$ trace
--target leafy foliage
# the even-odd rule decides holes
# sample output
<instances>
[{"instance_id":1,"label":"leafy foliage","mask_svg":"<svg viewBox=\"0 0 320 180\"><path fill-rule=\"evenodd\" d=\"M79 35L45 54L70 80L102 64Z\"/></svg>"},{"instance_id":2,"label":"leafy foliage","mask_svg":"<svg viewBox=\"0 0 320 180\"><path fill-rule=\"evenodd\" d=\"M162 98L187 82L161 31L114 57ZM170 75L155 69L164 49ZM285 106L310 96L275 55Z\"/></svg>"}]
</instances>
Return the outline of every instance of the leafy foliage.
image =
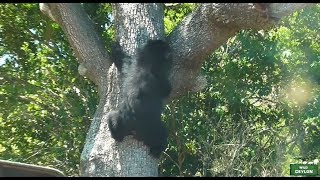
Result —
<instances>
[{"instance_id":1,"label":"leafy foliage","mask_svg":"<svg viewBox=\"0 0 320 180\"><path fill-rule=\"evenodd\" d=\"M201 176L278 176L289 175L289 163L305 160L311 161L320 157L318 140L320 131L319 124L319 83L318 79L319 49L318 25L320 8L319 6L296 13L283 20L279 27L266 31L241 31L211 55L203 66L203 72L206 76L208 81L208 87L201 92L188 95L172 102L167 108L164 117L168 122L171 131L170 144L162 161L161 172L165 175L177 174L184 176L196 175Z\"/></svg>"},{"instance_id":2,"label":"leafy foliage","mask_svg":"<svg viewBox=\"0 0 320 180\"><path fill-rule=\"evenodd\" d=\"M174 27L175 27L182 21L184 17L190 13L195 9L197 5L194 3L174 3L170 4L167 4L167 6L164 13L165 15L164 19L165 29L165 33L168 34L172 31Z\"/></svg>"},{"instance_id":3,"label":"leafy foliage","mask_svg":"<svg viewBox=\"0 0 320 180\"><path fill-rule=\"evenodd\" d=\"M170 135L168 147L160 162L160 173L165 176L281 176L289 174L289 164L301 160L312 160L320 157L320 120L319 116L320 52L318 31L320 19L320 5L298 12L283 20L279 26L268 31L241 31L212 54L203 65L202 71L207 77L208 85L205 90L176 99L167 106L163 116L169 127ZM77 176L80 156L87 131L96 108L97 98L95 87L77 72L77 64L64 34L58 26L41 13L37 4L0 4L0 142L0 158L10 160L54 167L63 171L66 175ZM83 7L95 23L95 28L103 37L108 49L114 36L110 4L91 4L82 3ZM186 3L165 7L165 31L168 35L179 22L196 8L196 4Z\"/></svg>"},{"instance_id":4,"label":"leafy foliage","mask_svg":"<svg viewBox=\"0 0 320 180\"><path fill-rule=\"evenodd\" d=\"M2 54L2 60L6 61L0 68L1 73L0 78L1 85L0 92L0 101L4 106L0 106L0 129L1 127L0 143L1 159L7 159L15 161L51 166L64 171L68 175L76 175L80 157L86 133L90 124L90 119L95 111L97 101L97 97L95 87L88 81L79 75L77 71L77 64L67 43L60 28L56 24L49 20L40 12L38 4L0 4L1 19L0 21L1 41L0 46Z\"/></svg>"}]
</instances>

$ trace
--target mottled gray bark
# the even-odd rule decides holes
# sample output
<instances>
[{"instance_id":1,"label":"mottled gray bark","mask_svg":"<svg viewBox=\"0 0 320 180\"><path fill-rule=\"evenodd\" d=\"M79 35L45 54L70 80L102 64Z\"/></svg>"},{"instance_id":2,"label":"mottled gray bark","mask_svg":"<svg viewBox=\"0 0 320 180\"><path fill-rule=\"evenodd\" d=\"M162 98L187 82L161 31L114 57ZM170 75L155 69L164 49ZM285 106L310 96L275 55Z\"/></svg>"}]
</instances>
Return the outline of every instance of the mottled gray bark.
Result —
<instances>
[{"instance_id":1,"label":"mottled gray bark","mask_svg":"<svg viewBox=\"0 0 320 180\"><path fill-rule=\"evenodd\" d=\"M204 3L191 14L182 21L169 36L169 40L170 44L173 49L174 64L171 82L175 85L173 91L172 96L178 96L186 94L189 91L199 91L204 87L206 82L204 77L199 74L200 68L205 59L216 49L226 42L229 38L234 36L239 30L248 29L266 29L278 22L276 21L282 18L282 17L312 4L302 3L271 3L267 4L267 9L265 13L258 11L255 7L254 3ZM269 18L265 18L267 14Z\"/></svg>"},{"instance_id":2,"label":"mottled gray bark","mask_svg":"<svg viewBox=\"0 0 320 180\"><path fill-rule=\"evenodd\" d=\"M109 89L105 95L107 99L100 101L101 105L105 102L104 108L98 109L97 112L102 112L100 117L96 119L92 126L93 131L90 131L82 155L81 163L82 169L82 175L89 176L158 176L158 160L153 158L148 154L149 150L143 143L137 141L130 136L126 137L124 142L116 143L110 136L105 118L110 109L117 107L120 93L123 89L121 87L123 80L115 67L111 66L108 77L113 84L108 85L108 89ZM130 56L134 57L137 49L150 38L159 38L164 37L163 28L163 9L161 4L133 4L113 4L113 13L115 18L117 39L123 47L125 52ZM125 63L135 63L126 61ZM89 158L94 156L94 160ZM89 168L95 166L95 169ZM125 67L122 71L126 71Z\"/></svg>"},{"instance_id":3,"label":"mottled gray bark","mask_svg":"<svg viewBox=\"0 0 320 180\"><path fill-rule=\"evenodd\" d=\"M79 67L78 69L80 74L88 78L95 83L98 87L98 92L101 93L106 91L106 77L108 69L111 63L100 34L99 36L95 30L94 32L94 26L88 15L84 11L80 4L74 3L56 3L52 4L48 3L40 3L40 10L49 16L53 20L58 23L66 34L69 42L74 51L79 63Z\"/></svg>"},{"instance_id":4,"label":"mottled gray bark","mask_svg":"<svg viewBox=\"0 0 320 180\"><path fill-rule=\"evenodd\" d=\"M120 99L122 77L118 73L116 68L112 65L101 40L94 30L92 22L84 12L79 4L41 4L40 9L62 27L79 61L79 73L96 83L100 97L100 101L91 125L81 157L81 176L157 176L157 160L148 155L148 148L141 143L129 136L121 143L115 143L111 137L106 122L106 118L109 111L117 106ZM269 27L282 17L311 4L274 4L270 3L266 4L267 9L259 9L252 3L235 4L227 3L206 3L201 5L194 12L185 18L167 38L173 49L174 64L171 76L173 87L171 98L183 95L189 91L199 91L206 85L206 81L199 73L201 65L208 55L224 43L237 32L242 29L265 29ZM149 38L164 39L163 8L162 4L124 4L113 4L113 12L116 23L117 38L127 54L132 56L136 54L137 47L141 47Z\"/></svg>"}]
</instances>

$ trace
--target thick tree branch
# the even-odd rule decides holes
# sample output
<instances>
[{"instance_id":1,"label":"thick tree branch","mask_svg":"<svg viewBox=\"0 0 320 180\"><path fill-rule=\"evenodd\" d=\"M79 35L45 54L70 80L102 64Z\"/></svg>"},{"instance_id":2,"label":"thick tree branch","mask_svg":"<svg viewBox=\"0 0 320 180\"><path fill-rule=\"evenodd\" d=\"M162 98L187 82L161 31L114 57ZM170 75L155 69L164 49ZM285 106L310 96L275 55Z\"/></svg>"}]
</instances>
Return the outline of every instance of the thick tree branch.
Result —
<instances>
[{"instance_id":1,"label":"thick tree branch","mask_svg":"<svg viewBox=\"0 0 320 180\"><path fill-rule=\"evenodd\" d=\"M100 101L88 134L81 158L81 173L85 176L157 176L157 160L148 155L148 148L140 142L130 136L126 137L122 143L115 142L111 137L108 128L106 119L110 109L116 108L120 100L122 76L113 65L109 68L111 63L101 40L95 31L92 23L79 4L41 4L40 9L62 27L80 63L79 70L80 74L85 75L97 84L100 89ZM265 29L274 24L282 17L307 6L309 4L275 4L263 3L248 4L205 3L188 16L182 22L169 36L168 40L173 50L174 64L171 79L173 90L171 97L183 95L188 91L197 91L202 89L206 83L205 78L199 74L202 64L207 56L242 29ZM163 5L153 3L143 4L132 3L128 4L113 4L113 13L116 23L117 38L127 54L133 57L136 53L136 49L149 39L164 39Z\"/></svg>"},{"instance_id":2,"label":"thick tree branch","mask_svg":"<svg viewBox=\"0 0 320 180\"><path fill-rule=\"evenodd\" d=\"M302 3L230 3L205 3L200 5L193 13L186 17L176 29L169 35L168 39L173 49L174 64L172 76L172 84L175 84L173 91L172 96L179 96L184 94L188 91L197 91L202 89L206 83L205 78L199 74L201 68L200 68L205 59L216 49L226 42L228 38L233 37L239 30L248 29L265 29L273 25L284 16L288 15L293 12L314 4Z\"/></svg>"},{"instance_id":3,"label":"thick tree branch","mask_svg":"<svg viewBox=\"0 0 320 180\"><path fill-rule=\"evenodd\" d=\"M116 109L122 97L123 91L122 83L124 78L131 75L127 73L131 63L135 63L135 56L138 48L142 46L149 39L164 39L164 33L163 10L163 4L149 3L140 4L136 3L115 3L111 5L115 22L116 38L120 43L125 53L133 58L126 59L121 70L122 74L118 72L114 65L109 68L106 87L108 87L106 93L102 96L94 118L87 136L86 142L82 152L80 166L82 176L158 176L158 160L150 156L148 147L142 142L137 140L131 136L126 136L122 142L117 142L112 138L108 127L107 120L108 114L111 109Z\"/></svg>"},{"instance_id":4,"label":"thick tree branch","mask_svg":"<svg viewBox=\"0 0 320 180\"><path fill-rule=\"evenodd\" d=\"M105 82L107 71L111 63L103 42L102 40L94 29L93 23L86 13L84 11L80 4L68 3L40 3L40 10L61 26L67 37L69 41L80 64L78 69L80 74L87 77L95 83L96 83L100 89Z\"/></svg>"}]
</instances>

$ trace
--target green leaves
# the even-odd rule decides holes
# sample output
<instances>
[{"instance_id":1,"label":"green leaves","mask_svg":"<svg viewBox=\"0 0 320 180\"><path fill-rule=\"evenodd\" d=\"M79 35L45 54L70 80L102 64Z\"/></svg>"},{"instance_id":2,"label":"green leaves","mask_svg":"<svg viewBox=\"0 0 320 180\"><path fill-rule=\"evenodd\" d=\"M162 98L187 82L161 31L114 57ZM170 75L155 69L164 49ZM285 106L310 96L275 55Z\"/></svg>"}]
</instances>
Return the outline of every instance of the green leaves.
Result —
<instances>
[{"instance_id":1,"label":"green leaves","mask_svg":"<svg viewBox=\"0 0 320 180\"><path fill-rule=\"evenodd\" d=\"M184 18L196 8L196 4L194 3L178 3L178 4L170 6L167 6L165 10L165 15L164 19L165 31L166 34L169 34Z\"/></svg>"},{"instance_id":2,"label":"green leaves","mask_svg":"<svg viewBox=\"0 0 320 180\"><path fill-rule=\"evenodd\" d=\"M278 176L289 175L287 168L291 162L298 161L291 158L300 156L312 160L320 157L319 150L319 107L319 56L319 17L320 8L318 6L292 15L283 21L280 26L268 31L242 31L213 53L204 64L202 68L208 82L207 88L201 92L189 95L178 100L173 101L166 110L165 115L171 132L170 141L170 146L167 152L171 159L164 157L164 163L175 162L167 165L172 171L162 171L167 175L173 174L211 176ZM185 157L182 162L181 156ZM168 12L168 16L173 17Z\"/></svg>"},{"instance_id":3,"label":"green leaves","mask_svg":"<svg viewBox=\"0 0 320 180\"><path fill-rule=\"evenodd\" d=\"M39 9L38 4L0 4L0 12L1 10L0 21L0 43L2 51L1 56L5 57L6 63L0 66L0 103L6 106L0 106L1 117L0 148L3 152L0 155L0 159L10 159L16 161L55 167L63 171L68 175L74 175L78 174L77 165L79 161L80 153L89 124L96 107L97 99L95 88L92 84L78 74L77 69L78 64L72 55L72 52L60 28L50 20L44 17Z\"/></svg>"},{"instance_id":4,"label":"green leaves","mask_svg":"<svg viewBox=\"0 0 320 180\"><path fill-rule=\"evenodd\" d=\"M160 172L165 175L235 176L274 176L287 175L286 168L293 157L320 158L319 130L320 124L319 112L320 56L319 34L320 6L295 13L282 21L279 27L266 31L241 31L213 53L203 65L202 72L207 76L208 86L201 92L187 95L170 103L162 115L168 125L170 136L168 150L161 160ZM41 13L37 4L0 4L0 56L6 61L0 67L0 158L58 168L68 175L78 175L80 155L86 134L97 103L97 96L95 87L77 72L78 65L60 27ZM103 37L108 49L114 36L110 4L90 4L82 3L83 7L95 23L96 29ZM191 3L173 5L165 7L165 33L169 33L190 13L195 9L196 5Z\"/></svg>"}]
</instances>

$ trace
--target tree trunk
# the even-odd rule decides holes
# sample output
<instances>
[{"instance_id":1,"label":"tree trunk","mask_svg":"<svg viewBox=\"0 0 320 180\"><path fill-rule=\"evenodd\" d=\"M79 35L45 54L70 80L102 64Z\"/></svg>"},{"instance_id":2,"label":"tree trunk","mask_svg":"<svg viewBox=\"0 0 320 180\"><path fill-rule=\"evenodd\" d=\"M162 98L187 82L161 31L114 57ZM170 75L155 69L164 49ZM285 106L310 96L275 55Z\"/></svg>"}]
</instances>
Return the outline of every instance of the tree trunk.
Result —
<instances>
[{"instance_id":1,"label":"tree trunk","mask_svg":"<svg viewBox=\"0 0 320 180\"><path fill-rule=\"evenodd\" d=\"M130 136L126 137L123 142L117 144L111 136L107 124L106 118L110 110L116 108L121 98L122 84L124 76L120 75L107 54L100 37L94 30L92 23L79 4L40 4L40 9L53 20L59 24L65 32L79 62L79 73L93 81L98 87L100 100L86 139L80 162L80 172L82 176L158 176L158 161L149 155L149 148L142 143L137 141ZM170 81L173 87L171 98L183 95L189 91L199 91L205 86L206 80L199 74L201 65L209 54L242 29L264 29L269 27L282 17L310 5L301 3L302 4L250 3L235 4L229 3L203 3L194 12L185 18L168 37L168 41L173 50L173 64ZM131 3L127 4L118 3L112 5L116 28L116 36L126 53L131 56L135 56L137 48L141 47L149 39L164 39L163 5L154 3L144 4ZM126 67L122 72L126 73Z\"/></svg>"},{"instance_id":2,"label":"tree trunk","mask_svg":"<svg viewBox=\"0 0 320 180\"><path fill-rule=\"evenodd\" d=\"M148 154L149 150L142 142L138 142L131 136L127 136L124 141L119 143L114 141L110 136L106 119L108 113L111 109L116 108L121 98L119 95L122 90L121 85L124 77L120 76L115 66L111 66L108 73L108 85L107 92L102 94L99 105L89 132L83 152L81 156L81 171L83 176L158 176L158 163L157 159L153 158ZM141 47L148 39L163 39L164 35L163 14L163 5L159 4L120 4L113 4L113 14L115 18L116 26L116 36L123 48L126 54L133 57L136 53L137 48ZM124 67L123 72L127 71Z\"/></svg>"}]
</instances>

